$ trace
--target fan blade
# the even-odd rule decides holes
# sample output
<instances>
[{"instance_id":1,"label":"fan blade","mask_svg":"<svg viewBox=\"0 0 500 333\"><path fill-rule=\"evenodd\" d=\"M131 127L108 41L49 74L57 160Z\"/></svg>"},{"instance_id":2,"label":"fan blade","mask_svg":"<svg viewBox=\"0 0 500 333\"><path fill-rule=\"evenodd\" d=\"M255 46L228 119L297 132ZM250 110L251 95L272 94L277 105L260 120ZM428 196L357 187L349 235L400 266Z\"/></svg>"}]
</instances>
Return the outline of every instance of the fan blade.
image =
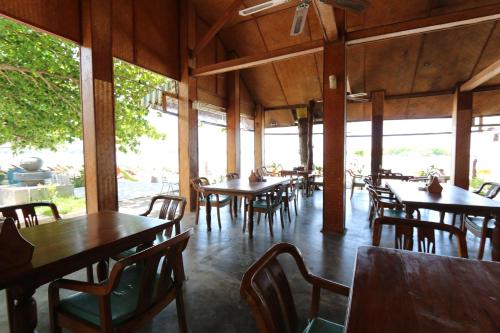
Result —
<instances>
[{"instance_id":1,"label":"fan blade","mask_svg":"<svg viewBox=\"0 0 500 333\"><path fill-rule=\"evenodd\" d=\"M286 3L290 2L292 0L272 0L244 9L239 11L239 15L242 16L246 16L251 15L270 8Z\"/></svg>"},{"instance_id":2,"label":"fan blade","mask_svg":"<svg viewBox=\"0 0 500 333\"><path fill-rule=\"evenodd\" d=\"M370 0L319 0L322 2L330 5L335 7L339 7L344 9L351 10L357 12L362 12L366 10L370 4Z\"/></svg>"},{"instance_id":3,"label":"fan blade","mask_svg":"<svg viewBox=\"0 0 500 333\"><path fill-rule=\"evenodd\" d=\"M303 0L296 8L295 15L293 20L292 27L290 33L291 36L295 36L300 35L303 31L306 22L308 10L310 6L310 0Z\"/></svg>"}]
</instances>

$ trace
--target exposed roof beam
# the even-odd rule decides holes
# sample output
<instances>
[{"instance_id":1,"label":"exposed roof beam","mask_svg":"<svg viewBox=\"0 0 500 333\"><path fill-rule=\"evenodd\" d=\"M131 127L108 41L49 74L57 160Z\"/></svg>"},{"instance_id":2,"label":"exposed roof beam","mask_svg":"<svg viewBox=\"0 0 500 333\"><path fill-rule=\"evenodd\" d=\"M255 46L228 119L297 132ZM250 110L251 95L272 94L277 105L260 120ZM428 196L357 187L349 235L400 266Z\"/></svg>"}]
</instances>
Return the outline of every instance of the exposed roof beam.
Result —
<instances>
[{"instance_id":1,"label":"exposed roof beam","mask_svg":"<svg viewBox=\"0 0 500 333\"><path fill-rule=\"evenodd\" d=\"M297 104L295 105L288 105L276 106L265 108L264 107L264 111L268 111L285 110L291 110L299 108L305 108L309 105L307 104Z\"/></svg>"},{"instance_id":2,"label":"exposed roof beam","mask_svg":"<svg viewBox=\"0 0 500 333\"><path fill-rule=\"evenodd\" d=\"M347 32L347 45L353 45L362 43L366 43L395 38L419 34L448 29L500 19L500 4L495 4L461 11L455 12L423 18L402 22L371 28Z\"/></svg>"},{"instance_id":3,"label":"exposed roof beam","mask_svg":"<svg viewBox=\"0 0 500 333\"><path fill-rule=\"evenodd\" d=\"M215 22L207 32L200 40L195 47L192 52L194 56L197 56L210 42L222 28L233 16L237 11L240 6L243 2L243 0L234 0L231 5L227 8L220 18Z\"/></svg>"},{"instance_id":4,"label":"exposed roof beam","mask_svg":"<svg viewBox=\"0 0 500 333\"><path fill-rule=\"evenodd\" d=\"M259 54L221 62L214 64L208 65L198 68L192 70L191 75L195 77L205 76L219 74L241 69L250 68L269 63L279 61L310 54L320 52L324 49L324 44L323 40L318 40L271 51Z\"/></svg>"},{"instance_id":5,"label":"exposed roof beam","mask_svg":"<svg viewBox=\"0 0 500 333\"><path fill-rule=\"evenodd\" d=\"M460 90L463 91L469 91L474 89L478 87L484 83L488 81L499 74L500 74L500 59L497 59L495 62L488 66L472 77L467 81L461 85Z\"/></svg>"},{"instance_id":6,"label":"exposed roof beam","mask_svg":"<svg viewBox=\"0 0 500 333\"><path fill-rule=\"evenodd\" d=\"M338 34L335 17L334 10L332 6L325 4L319 0L313 0L313 5L321 27L323 35L325 41L333 41L338 39Z\"/></svg>"}]
</instances>

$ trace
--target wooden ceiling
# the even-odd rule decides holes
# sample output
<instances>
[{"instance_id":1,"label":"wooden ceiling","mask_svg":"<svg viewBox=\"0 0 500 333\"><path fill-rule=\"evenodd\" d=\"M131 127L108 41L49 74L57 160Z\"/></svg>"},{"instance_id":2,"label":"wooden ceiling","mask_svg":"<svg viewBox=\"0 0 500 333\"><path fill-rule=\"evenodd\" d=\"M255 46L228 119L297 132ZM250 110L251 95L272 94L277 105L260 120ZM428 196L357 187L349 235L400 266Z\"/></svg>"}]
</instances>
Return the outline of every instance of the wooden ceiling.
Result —
<instances>
[{"instance_id":1,"label":"wooden ceiling","mask_svg":"<svg viewBox=\"0 0 500 333\"><path fill-rule=\"evenodd\" d=\"M348 76L353 92L367 92L384 89L389 96L452 90L458 82L465 81L497 59L500 54L500 23L495 21L424 34L364 44L353 45L348 48ZM239 57L253 55L290 46L323 39L323 31L314 9L310 8L304 33L296 37L289 36L297 0L249 17L234 16L219 33L226 50L234 51ZM305 103L309 100L322 100L322 53L318 53L242 70L242 77L255 100L265 107L272 107ZM370 8L361 15L347 13L347 31L354 31L488 5L500 3L499 0L425 0L404 1L397 0L372 0ZM213 24L234 0L194 0L198 15L209 24ZM255 5L265 0L245 0L241 8ZM485 84L490 85L500 84L500 76ZM411 103L403 100L399 106L408 108Z\"/></svg>"}]
</instances>

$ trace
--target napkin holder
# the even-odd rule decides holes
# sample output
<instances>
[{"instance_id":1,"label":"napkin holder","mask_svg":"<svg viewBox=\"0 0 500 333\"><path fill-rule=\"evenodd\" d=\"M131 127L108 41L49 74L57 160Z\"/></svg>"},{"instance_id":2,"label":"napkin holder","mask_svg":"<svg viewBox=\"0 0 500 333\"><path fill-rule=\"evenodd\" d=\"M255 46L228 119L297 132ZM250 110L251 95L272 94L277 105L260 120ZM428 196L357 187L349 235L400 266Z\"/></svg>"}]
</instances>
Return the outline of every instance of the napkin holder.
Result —
<instances>
[{"instance_id":1,"label":"napkin holder","mask_svg":"<svg viewBox=\"0 0 500 333\"><path fill-rule=\"evenodd\" d=\"M249 181L250 183L257 182L263 182L267 181L264 177L253 171L252 171L249 177Z\"/></svg>"},{"instance_id":2,"label":"napkin holder","mask_svg":"<svg viewBox=\"0 0 500 333\"><path fill-rule=\"evenodd\" d=\"M16 226L13 218L0 218L0 272L15 267L25 265L30 263L34 252L34 245L29 242L24 238L22 236Z\"/></svg>"},{"instance_id":3,"label":"napkin holder","mask_svg":"<svg viewBox=\"0 0 500 333\"><path fill-rule=\"evenodd\" d=\"M443 189L443 188L439 182L439 181L438 177L432 177L432 179L428 185L427 184L426 189L429 193L436 194L441 194Z\"/></svg>"}]
</instances>

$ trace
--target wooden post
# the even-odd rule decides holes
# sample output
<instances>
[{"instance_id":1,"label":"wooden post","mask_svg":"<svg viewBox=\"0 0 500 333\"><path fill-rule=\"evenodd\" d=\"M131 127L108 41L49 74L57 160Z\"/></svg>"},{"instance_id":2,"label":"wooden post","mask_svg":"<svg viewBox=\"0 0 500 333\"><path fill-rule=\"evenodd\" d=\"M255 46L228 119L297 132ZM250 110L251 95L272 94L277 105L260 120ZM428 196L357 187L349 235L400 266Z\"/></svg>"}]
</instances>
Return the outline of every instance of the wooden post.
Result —
<instances>
[{"instance_id":1,"label":"wooden post","mask_svg":"<svg viewBox=\"0 0 500 333\"><path fill-rule=\"evenodd\" d=\"M306 169L310 171L313 170L314 165L313 160L313 135L314 115L315 102L310 100L307 110L307 121L308 119L307 126L307 160Z\"/></svg>"},{"instance_id":2,"label":"wooden post","mask_svg":"<svg viewBox=\"0 0 500 333\"><path fill-rule=\"evenodd\" d=\"M240 152L241 148L240 143L240 71L235 71L227 74L227 94L228 98L227 121L227 172L233 172L240 173Z\"/></svg>"},{"instance_id":3,"label":"wooden post","mask_svg":"<svg viewBox=\"0 0 500 333\"><path fill-rule=\"evenodd\" d=\"M307 113L302 109L297 109L298 123L299 149L300 160L301 166L304 166L304 168L307 168L308 156L308 124Z\"/></svg>"},{"instance_id":4,"label":"wooden post","mask_svg":"<svg viewBox=\"0 0 500 333\"><path fill-rule=\"evenodd\" d=\"M179 84L179 186L180 194L186 198L188 206L192 212L196 206L196 194L190 183L191 179L198 177L198 117L197 110L193 109L193 103L197 98L197 80L190 76L190 67L194 66L194 62L189 57L190 51L194 46L196 40L195 19L196 18L193 5L190 0L181 1L180 39L181 67L181 80Z\"/></svg>"},{"instance_id":5,"label":"wooden post","mask_svg":"<svg viewBox=\"0 0 500 333\"><path fill-rule=\"evenodd\" d=\"M345 143L346 109L346 48L345 43L341 41L325 44L324 55L324 69L323 73L324 83L323 91L324 109L323 117L324 125L324 180L323 221L323 232L328 233L336 232L340 233L344 232L345 226ZM336 80L336 87L331 88L329 84L331 75L334 75Z\"/></svg>"},{"instance_id":6,"label":"wooden post","mask_svg":"<svg viewBox=\"0 0 500 333\"><path fill-rule=\"evenodd\" d=\"M254 163L256 169L263 166L264 142L264 109L259 103L256 107L255 113L254 134Z\"/></svg>"},{"instance_id":7,"label":"wooden post","mask_svg":"<svg viewBox=\"0 0 500 333\"><path fill-rule=\"evenodd\" d=\"M117 191L115 134L113 71L112 42L112 9L111 0L83 0L82 5L82 33L83 41L80 54L81 78L81 90L83 129L85 176L85 186L87 209L89 213L105 210L118 210L118 198Z\"/></svg>"},{"instance_id":8,"label":"wooden post","mask_svg":"<svg viewBox=\"0 0 500 333\"><path fill-rule=\"evenodd\" d=\"M379 91L375 91L371 93L372 105L372 113L371 117L372 125L372 132L371 155L371 174L376 183L378 173L383 160L383 123L384 111L385 95L385 91L381 90Z\"/></svg>"},{"instance_id":9,"label":"wooden post","mask_svg":"<svg viewBox=\"0 0 500 333\"><path fill-rule=\"evenodd\" d=\"M453 184L460 187L468 190L469 186L470 152L471 134L473 106L473 93L470 91L462 92L457 88L454 95L454 99L452 115L453 121L453 145L452 174Z\"/></svg>"}]
</instances>

